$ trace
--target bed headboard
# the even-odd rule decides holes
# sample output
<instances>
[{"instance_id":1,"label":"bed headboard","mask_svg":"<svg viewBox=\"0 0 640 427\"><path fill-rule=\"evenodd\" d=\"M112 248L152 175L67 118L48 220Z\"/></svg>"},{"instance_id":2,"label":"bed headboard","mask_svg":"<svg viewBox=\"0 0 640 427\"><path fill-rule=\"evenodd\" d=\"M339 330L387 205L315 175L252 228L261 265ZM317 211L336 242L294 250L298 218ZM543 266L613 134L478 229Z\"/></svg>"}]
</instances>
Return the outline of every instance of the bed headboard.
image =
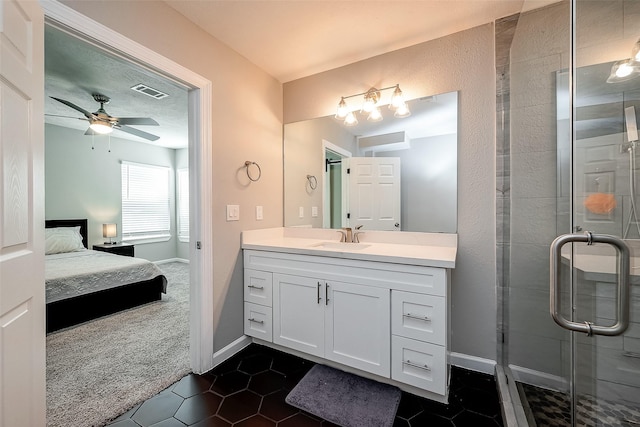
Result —
<instances>
[{"instance_id":1,"label":"bed headboard","mask_svg":"<svg viewBox=\"0 0 640 427\"><path fill-rule=\"evenodd\" d=\"M80 226L80 233L82 236L84 247L88 249L88 223L87 219L63 219L59 220L45 220L45 228L66 227L73 227Z\"/></svg>"}]
</instances>

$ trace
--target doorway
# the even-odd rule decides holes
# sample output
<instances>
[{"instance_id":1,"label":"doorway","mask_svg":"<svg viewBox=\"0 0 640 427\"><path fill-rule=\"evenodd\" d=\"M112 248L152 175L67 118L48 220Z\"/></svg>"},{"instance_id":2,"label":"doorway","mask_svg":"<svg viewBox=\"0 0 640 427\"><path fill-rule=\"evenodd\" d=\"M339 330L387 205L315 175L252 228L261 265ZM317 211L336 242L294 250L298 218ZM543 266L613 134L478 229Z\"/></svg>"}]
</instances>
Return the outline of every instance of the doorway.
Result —
<instances>
[{"instance_id":1,"label":"doorway","mask_svg":"<svg viewBox=\"0 0 640 427\"><path fill-rule=\"evenodd\" d=\"M351 157L352 153L328 141L323 140L322 148L324 153L322 159L324 164L323 173L323 227L336 229L346 226L346 208L348 205L348 193L345 189L346 163L347 159Z\"/></svg>"},{"instance_id":2,"label":"doorway","mask_svg":"<svg viewBox=\"0 0 640 427\"><path fill-rule=\"evenodd\" d=\"M46 2L42 4L45 14L46 20L64 26L66 30L105 49L172 80L179 82L189 88L188 98L189 118L189 184L191 196L189 201L190 215L190 243L189 248L190 270L190 362L192 370L197 373L202 373L212 368L213 362L213 307L210 302L213 298L213 269L211 264L202 262L202 259L213 259L212 216L200 214L200 206L212 206L212 185L213 181L212 164L213 158L209 142L211 133L211 101L212 85L210 81L104 26L57 2Z\"/></svg>"}]
</instances>

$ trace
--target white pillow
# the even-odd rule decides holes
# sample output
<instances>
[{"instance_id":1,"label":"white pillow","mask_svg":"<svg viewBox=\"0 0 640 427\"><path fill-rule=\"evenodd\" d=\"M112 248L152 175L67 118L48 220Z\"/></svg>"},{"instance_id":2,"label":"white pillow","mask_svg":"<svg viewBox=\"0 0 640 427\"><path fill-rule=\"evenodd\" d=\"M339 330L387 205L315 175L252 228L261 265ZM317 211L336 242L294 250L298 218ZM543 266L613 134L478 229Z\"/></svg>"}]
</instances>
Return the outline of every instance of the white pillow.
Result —
<instances>
[{"instance_id":1,"label":"white pillow","mask_svg":"<svg viewBox=\"0 0 640 427\"><path fill-rule=\"evenodd\" d=\"M75 227L45 228L45 255L70 252L80 251L85 249L83 244L82 237L80 233L80 226Z\"/></svg>"}]
</instances>

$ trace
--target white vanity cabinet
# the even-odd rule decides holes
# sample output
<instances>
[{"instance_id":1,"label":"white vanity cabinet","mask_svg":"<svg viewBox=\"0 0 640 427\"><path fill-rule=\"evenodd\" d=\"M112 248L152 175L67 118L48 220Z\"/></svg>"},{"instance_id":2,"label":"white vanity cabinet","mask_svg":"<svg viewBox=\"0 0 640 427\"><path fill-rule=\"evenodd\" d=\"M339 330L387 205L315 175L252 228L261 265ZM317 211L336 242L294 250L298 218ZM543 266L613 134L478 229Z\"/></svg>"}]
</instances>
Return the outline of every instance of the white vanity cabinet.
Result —
<instances>
[{"instance_id":1,"label":"white vanity cabinet","mask_svg":"<svg viewBox=\"0 0 640 427\"><path fill-rule=\"evenodd\" d=\"M443 402L447 401L449 372L448 355L448 299L449 269L390 262L363 260L277 251L244 249L245 283L245 334L284 351L290 350L295 354L307 354L312 359L398 386L410 392Z\"/></svg>"},{"instance_id":2,"label":"white vanity cabinet","mask_svg":"<svg viewBox=\"0 0 640 427\"><path fill-rule=\"evenodd\" d=\"M389 376L390 371L389 314L390 291L386 289L355 284L287 274L274 274L273 295L273 342L277 344L380 375Z\"/></svg>"}]
</instances>

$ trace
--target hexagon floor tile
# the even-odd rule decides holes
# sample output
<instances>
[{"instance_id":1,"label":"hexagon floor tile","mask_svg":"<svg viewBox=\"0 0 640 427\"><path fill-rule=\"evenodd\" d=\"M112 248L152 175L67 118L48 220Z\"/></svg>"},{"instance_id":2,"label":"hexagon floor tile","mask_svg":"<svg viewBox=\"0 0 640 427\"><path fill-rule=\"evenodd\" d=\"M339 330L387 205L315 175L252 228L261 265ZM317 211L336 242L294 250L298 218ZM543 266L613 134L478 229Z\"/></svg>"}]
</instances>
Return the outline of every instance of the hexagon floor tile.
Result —
<instances>
[{"instance_id":1,"label":"hexagon floor tile","mask_svg":"<svg viewBox=\"0 0 640 427\"><path fill-rule=\"evenodd\" d=\"M252 344L204 375L190 374L162 392L112 421L109 427L266 427L328 427L336 425L288 405L285 401L287 394L315 363L267 347ZM495 381L492 376L453 367L448 405L438 403L403 392L393 427L442 426L454 427L481 426L502 427L501 409Z\"/></svg>"}]
</instances>

